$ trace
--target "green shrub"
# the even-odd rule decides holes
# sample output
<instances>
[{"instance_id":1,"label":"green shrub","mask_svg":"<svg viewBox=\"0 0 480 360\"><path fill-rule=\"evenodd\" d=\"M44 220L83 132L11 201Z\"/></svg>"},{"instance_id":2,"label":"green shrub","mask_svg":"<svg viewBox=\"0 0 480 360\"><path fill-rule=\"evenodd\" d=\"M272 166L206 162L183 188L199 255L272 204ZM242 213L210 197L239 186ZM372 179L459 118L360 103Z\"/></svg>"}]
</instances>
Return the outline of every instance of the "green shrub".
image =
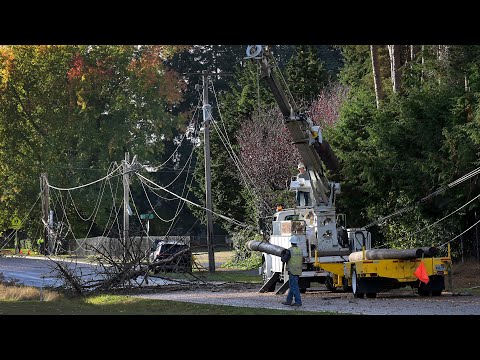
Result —
<instances>
[{"instance_id":1,"label":"green shrub","mask_svg":"<svg viewBox=\"0 0 480 360\"><path fill-rule=\"evenodd\" d=\"M233 268L243 270L249 270L257 268L261 266L261 253L256 251L252 251L246 248L246 243L251 240L256 240L261 241L262 239L261 235L251 230L247 229L243 229L233 234L232 238L233 246L233 253L232 258L223 264L223 268Z\"/></svg>"}]
</instances>

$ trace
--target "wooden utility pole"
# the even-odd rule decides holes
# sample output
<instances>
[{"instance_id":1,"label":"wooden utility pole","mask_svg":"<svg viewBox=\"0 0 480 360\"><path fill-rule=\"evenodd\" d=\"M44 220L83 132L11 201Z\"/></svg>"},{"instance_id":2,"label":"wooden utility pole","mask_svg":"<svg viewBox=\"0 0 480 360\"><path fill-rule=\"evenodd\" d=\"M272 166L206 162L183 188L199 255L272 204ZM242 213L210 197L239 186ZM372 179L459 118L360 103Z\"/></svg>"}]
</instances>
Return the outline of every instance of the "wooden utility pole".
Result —
<instances>
[{"instance_id":1,"label":"wooden utility pole","mask_svg":"<svg viewBox=\"0 0 480 360\"><path fill-rule=\"evenodd\" d=\"M203 82L203 109L204 131L204 146L205 168L205 178L206 200L207 234L207 244L209 264L209 271L214 273L215 269L214 253L213 244L214 239L213 236L212 207L211 190L210 144L209 135L209 127L211 118L211 106L208 102L208 75L204 72L202 76Z\"/></svg>"},{"instance_id":2,"label":"wooden utility pole","mask_svg":"<svg viewBox=\"0 0 480 360\"><path fill-rule=\"evenodd\" d=\"M129 153L126 151L123 166L123 188L124 192L123 215L123 233L124 255L124 259L126 262L129 258L130 243L129 240L129 176L128 172L129 168Z\"/></svg>"},{"instance_id":3,"label":"wooden utility pole","mask_svg":"<svg viewBox=\"0 0 480 360\"><path fill-rule=\"evenodd\" d=\"M47 251L49 243L49 226L48 228L49 220L49 193L48 180L47 173L42 173L40 177L41 194L42 210L42 221L44 225L43 240L44 240L39 247L39 252L45 255Z\"/></svg>"}]
</instances>

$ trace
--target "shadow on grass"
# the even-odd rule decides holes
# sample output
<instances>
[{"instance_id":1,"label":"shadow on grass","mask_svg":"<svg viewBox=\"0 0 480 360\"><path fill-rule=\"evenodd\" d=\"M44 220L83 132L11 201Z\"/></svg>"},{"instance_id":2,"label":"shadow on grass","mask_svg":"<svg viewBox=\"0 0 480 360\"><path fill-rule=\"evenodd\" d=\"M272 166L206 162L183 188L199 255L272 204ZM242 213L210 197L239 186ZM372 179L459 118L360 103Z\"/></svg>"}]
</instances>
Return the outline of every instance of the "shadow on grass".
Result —
<instances>
[{"instance_id":1,"label":"shadow on grass","mask_svg":"<svg viewBox=\"0 0 480 360\"><path fill-rule=\"evenodd\" d=\"M238 307L219 305L200 304L159 300L133 298L131 297L115 295L103 295L85 299L86 300L77 298L69 300L53 301L49 302L31 301L0 301L0 315L307 315L312 315L311 312L298 310L292 311L258 308Z\"/></svg>"}]
</instances>

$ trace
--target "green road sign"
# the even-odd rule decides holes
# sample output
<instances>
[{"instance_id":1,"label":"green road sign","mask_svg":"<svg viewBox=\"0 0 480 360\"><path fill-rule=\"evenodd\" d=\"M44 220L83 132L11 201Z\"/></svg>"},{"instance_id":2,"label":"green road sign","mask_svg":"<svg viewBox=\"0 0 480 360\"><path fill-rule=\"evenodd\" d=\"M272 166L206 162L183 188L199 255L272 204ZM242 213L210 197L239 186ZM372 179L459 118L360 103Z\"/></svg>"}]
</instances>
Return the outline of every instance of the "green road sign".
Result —
<instances>
[{"instance_id":1,"label":"green road sign","mask_svg":"<svg viewBox=\"0 0 480 360\"><path fill-rule=\"evenodd\" d=\"M11 221L11 225L13 229L18 230L18 229L22 228L22 221L16 215Z\"/></svg>"},{"instance_id":2,"label":"green road sign","mask_svg":"<svg viewBox=\"0 0 480 360\"><path fill-rule=\"evenodd\" d=\"M154 218L154 214L152 213L148 213L150 214L140 214L140 218L143 220L149 219L153 219Z\"/></svg>"}]
</instances>

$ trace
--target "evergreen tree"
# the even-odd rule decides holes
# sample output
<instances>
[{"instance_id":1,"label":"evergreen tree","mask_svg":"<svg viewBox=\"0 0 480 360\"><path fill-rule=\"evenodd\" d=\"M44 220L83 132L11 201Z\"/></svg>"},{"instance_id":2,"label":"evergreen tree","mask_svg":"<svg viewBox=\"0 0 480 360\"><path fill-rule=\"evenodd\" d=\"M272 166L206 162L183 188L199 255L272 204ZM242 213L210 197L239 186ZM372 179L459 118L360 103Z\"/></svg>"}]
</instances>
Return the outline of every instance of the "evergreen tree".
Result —
<instances>
[{"instance_id":1,"label":"evergreen tree","mask_svg":"<svg viewBox=\"0 0 480 360\"><path fill-rule=\"evenodd\" d=\"M329 78L328 74L324 67L324 63L319 58L315 47L311 45L300 45L296 47L296 53L289 62L286 70L287 80L289 84L290 90L294 98L298 101L302 100L310 104L319 93L321 89L325 87L328 82Z\"/></svg>"}]
</instances>

